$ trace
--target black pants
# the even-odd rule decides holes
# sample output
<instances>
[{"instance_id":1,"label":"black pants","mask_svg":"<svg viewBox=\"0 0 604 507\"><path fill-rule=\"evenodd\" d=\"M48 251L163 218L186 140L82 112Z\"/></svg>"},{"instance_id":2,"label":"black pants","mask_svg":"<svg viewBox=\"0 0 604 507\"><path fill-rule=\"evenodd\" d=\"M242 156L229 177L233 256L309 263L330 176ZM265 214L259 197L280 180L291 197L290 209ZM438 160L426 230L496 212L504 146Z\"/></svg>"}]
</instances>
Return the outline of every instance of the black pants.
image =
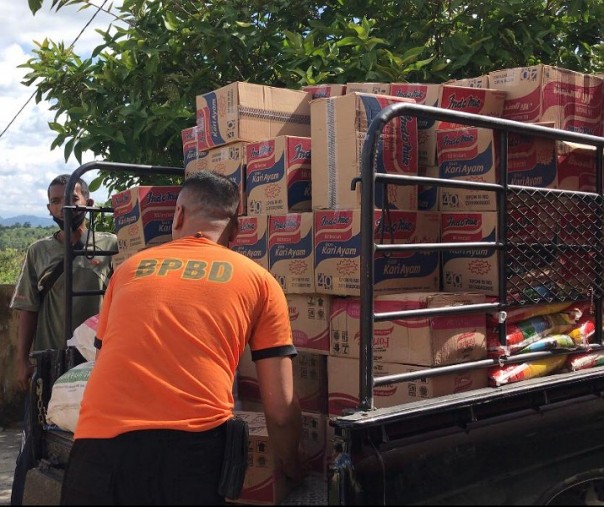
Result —
<instances>
[{"instance_id":1,"label":"black pants","mask_svg":"<svg viewBox=\"0 0 604 507\"><path fill-rule=\"evenodd\" d=\"M31 393L27 392L25 399L25 406L23 422L23 430L21 448L16 461L12 485L11 498L11 506L22 505L26 475L28 471L36 465L33 446L34 446L32 431L31 414Z\"/></svg>"},{"instance_id":2,"label":"black pants","mask_svg":"<svg viewBox=\"0 0 604 507\"><path fill-rule=\"evenodd\" d=\"M215 429L200 433L169 430L150 430L129 432L111 439L79 439L74 442L65 474L61 498L61 505L211 505L224 504L224 498L218 495L217 491L224 451L225 437L225 424Z\"/></svg>"}]
</instances>

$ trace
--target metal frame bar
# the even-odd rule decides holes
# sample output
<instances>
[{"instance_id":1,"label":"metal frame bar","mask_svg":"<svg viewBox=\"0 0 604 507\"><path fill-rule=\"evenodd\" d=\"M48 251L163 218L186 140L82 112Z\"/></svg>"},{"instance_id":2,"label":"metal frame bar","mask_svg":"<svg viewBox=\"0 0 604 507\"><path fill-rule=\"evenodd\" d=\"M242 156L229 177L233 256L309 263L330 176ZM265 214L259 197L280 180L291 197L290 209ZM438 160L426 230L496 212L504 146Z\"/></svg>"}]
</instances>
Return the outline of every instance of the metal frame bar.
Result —
<instances>
[{"instance_id":1,"label":"metal frame bar","mask_svg":"<svg viewBox=\"0 0 604 507\"><path fill-rule=\"evenodd\" d=\"M373 409L373 386L408 379L409 375L396 375L377 381L373 376L373 356L372 339L374 332L374 322L401 316L399 312L388 314L374 314L375 295L374 288L375 269L374 256L377 251L428 249L436 245L375 245L373 221L376 182L413 185L418 184L482 189L497 192L499 242L477 242L471 246L498 248L499 300L493 307L503 309L506 305L506 287L507 205L506 194L509 189L531 188L507 184L507 140L510 132L541 137L560 141L562 140L591 145L596 148L596 191L602 197L602 163L604 148L604 138L510 120L409 103L396 103L385 107L370 123L362 151L360 177L353 179L352 188L361 182L361 254L360 299L361 320L360 326L359 397L358 410L364 412ZM387 123L396 117L408 115L435 120L448 121L474 127L487 128L500 134L500 180L503 184L486 184L474 182L463 182L426 177L376 174L373 162L376 156L377 141ZM596 332L598 336L598 343L602 343L602 296L596 293L594 300L596 307ZM424 311L422 315L441 315L445 310L436 308ZM499 324L500 343L505 343L506 332L505 325ZM458 243L442 244L436 249L457 248ZM599 233L602 236L602 210L600 210ZM600 254L599 269L604 270L604 260ZM440 374L447 373L450 368L439 368ZM427 370L413 378L426 376ZM489 366L479 362L474 367ZM410 316L414 312L400 312ZM529 355L524 355L523 360L527 359Z\"/></svg>"},{"instance_id":2,"label":"metal frame bar","mask_svg":"<svg viewBox=\"0 0 604 507\"><path fill-rule=\"evenodd\" d=\"M74 206L72 198L76 183L86 172L93 170L100 170L129 173L141 176L156 174L162 174L180 176L184 176L184 168L135 164L96 161L83 164L72 173L65 187L64 204L64 246L65 250L64 261L65 289L65 307L64 336L65 344L72 336L72 306L74 296L101 295L105 291L73 291L73 260L75 256L90 253L83 250L75 250L72 246L72 232L73 212L84 210L94 212L112 212L113 208L102 207ZM95 255L112 255L117 252L95 251Z\"/></svg>"}]
</instances>

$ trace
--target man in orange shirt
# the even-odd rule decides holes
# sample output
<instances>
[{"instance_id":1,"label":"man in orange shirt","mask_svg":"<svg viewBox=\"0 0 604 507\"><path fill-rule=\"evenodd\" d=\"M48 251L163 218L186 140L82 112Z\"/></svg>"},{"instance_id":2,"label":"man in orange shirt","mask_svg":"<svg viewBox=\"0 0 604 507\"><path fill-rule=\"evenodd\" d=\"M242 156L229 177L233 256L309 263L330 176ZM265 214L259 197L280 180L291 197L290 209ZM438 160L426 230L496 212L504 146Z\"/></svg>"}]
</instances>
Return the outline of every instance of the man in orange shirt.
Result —
<instances>
[{"instance_id":1,"label":"man in orange shirt","mask_svg":"<svg viewBox=\"0 0 604 507\"><path fill-rule=\"evenodd\" d=\"M227 246L237 233L238 188L224 176L206 171L186 179L179 194L172 227L173 241L135 254L116 269L105 295L97 331L97 359L86 388L63 485L61 504L219 504L225 501L217 492L224 451L225 423L232 415L234 402L232 392L235 371L246 344L250 346L256 368L271 443L287 477L299 482L303 476L298 453L301 431L301 411L293 389L292 358L297 354L292 340L287 303L284 294L271 273Z\"/></svg>"}]
</instances>

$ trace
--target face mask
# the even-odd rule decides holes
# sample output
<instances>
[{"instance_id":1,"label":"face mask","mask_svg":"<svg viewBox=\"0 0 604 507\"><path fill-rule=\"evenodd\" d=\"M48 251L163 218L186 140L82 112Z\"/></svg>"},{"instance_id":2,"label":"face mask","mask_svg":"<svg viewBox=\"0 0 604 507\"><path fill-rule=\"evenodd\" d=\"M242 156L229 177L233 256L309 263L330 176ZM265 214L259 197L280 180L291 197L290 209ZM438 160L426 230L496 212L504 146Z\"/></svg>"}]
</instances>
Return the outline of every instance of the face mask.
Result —
<instances>
[{"instance_id":1,"label":"face mask","mask_svg":"<svg viewBox=\"0 0 604 507\"><path fill-rule=\"evenodd\" d=\"M80 226L83 222L85 218L85 212L77 212L73 214L71 230L75 232ZM53 216L54 223L57 223L60 229L64 231L64 222L63 220Z\"/></svg>"}]
</instances>

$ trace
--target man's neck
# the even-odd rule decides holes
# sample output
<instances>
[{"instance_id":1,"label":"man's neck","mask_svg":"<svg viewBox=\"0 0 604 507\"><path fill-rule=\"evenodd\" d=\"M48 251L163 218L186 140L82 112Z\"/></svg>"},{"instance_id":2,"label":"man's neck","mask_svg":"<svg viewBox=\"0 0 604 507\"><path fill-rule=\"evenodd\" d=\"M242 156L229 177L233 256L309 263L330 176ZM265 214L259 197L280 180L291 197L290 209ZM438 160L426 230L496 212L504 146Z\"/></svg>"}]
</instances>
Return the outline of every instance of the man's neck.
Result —
<instances>
[{"instance_id":1,"label":"man's neck","mask_svg":"<svg viewBox=\"0 0 604 507\"><path fill-rule=\"evenodd\" d=\"M75 231L71 232L71 244L75 244L82 239L81 238L86 236L87 232L87 228L82 226ZM61 243L64 243L65 237L65 233L63 230L59 230L56 237Z\"/></svg>"}]
</instances>

